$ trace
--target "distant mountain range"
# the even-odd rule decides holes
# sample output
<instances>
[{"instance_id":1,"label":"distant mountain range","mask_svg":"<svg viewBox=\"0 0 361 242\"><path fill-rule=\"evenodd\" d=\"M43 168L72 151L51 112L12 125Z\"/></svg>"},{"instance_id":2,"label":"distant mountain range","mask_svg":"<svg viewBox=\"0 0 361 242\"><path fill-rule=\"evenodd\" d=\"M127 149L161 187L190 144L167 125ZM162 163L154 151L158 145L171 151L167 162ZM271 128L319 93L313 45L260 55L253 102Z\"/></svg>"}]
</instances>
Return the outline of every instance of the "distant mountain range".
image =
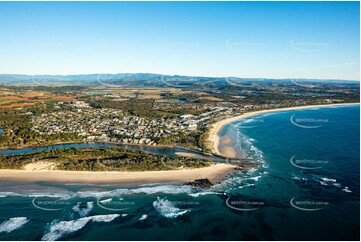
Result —
<instances>
[{"instance_id":1,"label":"distant mountain range","mask_svg":"<svg viewBox=\"0 0 361 242\"><path fill-rule=\"evenodd\" d=\"M173 75L175 76L147 73L121 73L117 74L95 74L73 75L34 75L36 76L17 74L0 74L0 84L37 84L60 83L65 85L84 84L90 84L119 85L123 84L132 85L167 84L171 85L174 83L192 84L209 82L221 84L230 80L226 78L213 77L183 76ZM353 83L359 81L347 80L330 80L308 79L292 79L288 78L282 79L247 78L232 78L230 79L235 82L255 82L282 83L295 81L300 82L326 83L331 82L335 84L338 83Z\"/></svg>"}]
</instances>

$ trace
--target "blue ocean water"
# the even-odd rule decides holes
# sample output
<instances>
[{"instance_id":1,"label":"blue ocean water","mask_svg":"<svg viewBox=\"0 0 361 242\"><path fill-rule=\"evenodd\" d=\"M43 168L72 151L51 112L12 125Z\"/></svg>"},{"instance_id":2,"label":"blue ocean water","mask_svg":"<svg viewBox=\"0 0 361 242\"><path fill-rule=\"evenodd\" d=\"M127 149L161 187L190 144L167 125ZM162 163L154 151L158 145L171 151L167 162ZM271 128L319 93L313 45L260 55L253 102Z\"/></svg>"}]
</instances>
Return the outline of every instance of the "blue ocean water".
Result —
<instances>
[{"instance_id":1,"label":"blue ocean water","mask_svg":"<svg viewBox=\"0 0 361 242\"><path fill-rule=\"evenodd\" d=\"M252 117L227 125L222 129L221 134L232 138L231 145L239 150L238 155L260 163L260 168L234 172L223 181L209 189L197 189L181 184L150 184L127 186L112 184L60 184L45 182L27 183L0 181L0 240L359 240L360 172L360 108L356 106L350 106L319 108L269 113Z\"/></svg>"}]
</instances>

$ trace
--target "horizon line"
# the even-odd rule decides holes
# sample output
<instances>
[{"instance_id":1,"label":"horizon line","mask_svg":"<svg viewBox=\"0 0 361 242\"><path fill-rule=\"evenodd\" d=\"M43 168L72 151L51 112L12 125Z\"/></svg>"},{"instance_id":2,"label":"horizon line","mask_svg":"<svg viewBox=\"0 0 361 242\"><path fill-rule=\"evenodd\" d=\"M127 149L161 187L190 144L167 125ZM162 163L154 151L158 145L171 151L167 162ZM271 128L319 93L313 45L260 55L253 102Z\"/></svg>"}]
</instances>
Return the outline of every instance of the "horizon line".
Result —
<instances>
[{"instance_id":1,"label":"horizon line","mask_svg":"<svg viewBox=\"0 0 361 242\"><path fill-rule=\"evenodd\" d=\"M147 74L165 76L172 76L193 77L215 78L230 78L251 79L258 79L273 80L271 79L278 80L292 79L305 80L309 80L330 81L349 81L360 82L360 79L346 79L324 78L312 78L296 77L298 78L292 77L279 77L275 78L267 77L250 77L228 76L211 76L193 75L171 74L164 74L145 72L119 72L117 73L99 73L67 74L28 74L20 73L22 74L6 73L0 73L0 75L16 75L37 76L70 76L91 75L109 75L130 74L134 75L139 74Z\"/></svg>"}]
</instances>

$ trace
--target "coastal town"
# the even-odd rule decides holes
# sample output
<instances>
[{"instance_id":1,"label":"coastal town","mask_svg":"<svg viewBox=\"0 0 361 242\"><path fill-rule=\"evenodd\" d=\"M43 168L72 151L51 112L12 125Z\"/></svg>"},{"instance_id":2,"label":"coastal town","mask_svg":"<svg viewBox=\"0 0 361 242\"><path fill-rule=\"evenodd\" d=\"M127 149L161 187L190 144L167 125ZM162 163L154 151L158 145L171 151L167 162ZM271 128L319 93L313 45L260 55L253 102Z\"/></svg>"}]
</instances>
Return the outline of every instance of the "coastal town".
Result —
<instances>
[{"instance_id":1,"label":"coastal town","mask_svg":"<svg viewBox=\"0 0 361 242\"><path fill-rule=\"evenodd\" d=\"M184 102L179 103L175 100L163 99L159 100L155 100L156 106L155 110L176 108L186 110L199 110L201 107L203 111L196 114L186 114L173 117L148 118L130 114L122 110L109 108L94 108L84 101L75 100L71 101L58 102L54 104L55 112L34 115L30 112L26 113L31 117L31 130L41 135L75 134L85 142L109 142L125 144L150 145L150 146L163 145L176 145L180 141L179 137L191 136L201 132L206 132L212 123L225 119L239 115L245 112L268 109L272 109L291 106L296 106L307 105L307 102L297 100L291 103L286 102L278 104L239 105L229 102L216 102L204 104L200 104ZM202 151L202 147L195 146L190 148L196 148ZM327 100L319 104L327 104Z\"/></svg>"},{"instance_id":2,"label":"coastal town","mask_svg":"<svg viewBox=\"0 0 361 242\"><path fill-rule=\"evenodd\" d=\"M120 110L104 108L101 109L93 108L81 101L75 101L71 102L59 102L56 107L67 105L70 110L43 114L32 117L32 125L31 130L36 132L41 135L53 135L67 133L74 133L83 138L83 141L88 142L98 141L107 142L114 142L126 144L133 144L156 145L160 142L172 137L175 138L181 135L191 135L199 129L206 129L210 125L206 123L216 115L225 114L230 114L232 110L227 108L215 107L210 108L211 111L197 115L186 114L175 118L168 118L152 119L129 115Z\"/></svg>"},{"instance_id":3,"label":"coastal town","mask_svg":"<svg viewBox=\"0 0 361 242\"><path fill-rule=\"evenodd\" d=\"M118 1L0 1L0 241L162 241L166 242L189 241L360 241L360 22L360 1L241 1Z\"/></svg>"},{"instance_id":4,"label":"coastal town","mask_svg":"<svg viewBox=\"0 0 361 242\"><path fill-rule=\"evenodd\" d=\"M209 143L210 132L214 123L251 112L266 110L313 105L339 104L356 102L359 96L358 84L350 83L317 83L310 87L289 82L273 81L262 85L256 84L252 86L243 85L239 86L231 85L227 81L217 84L213 83L212 89L202 86L200 82L195 82L185 87L180 88L168 87L163 88L155 86L145 87L110 88L102 86L97 83L90 86L83 85L65 86L21 86L1 85L0 106L0 147L16 149L32 146L45 146L66 143L96 142L129 145L148 146L179 147L195 150L204 154L221 154L214 146Z\"/></svg>"},{"instance_id":5,"label":"coastal town","mask_svg":"<svg viewBox=\"0 0 361 242\"><path fill-rule=\"evenodd\" d=\"M242 109L238 109L227 107L222 107L222 105L215 105L208 108L209 111L197 115L187 114L172 118L166 118L152 119L126 114L120 110L105 108L99 109L91 107L82 101L75 101L73 102L60 102L54 107L68 106L69 110L49 113L45 113L35 116L30 112L32 127L29 129L41 135L75 134L85 142L111 142L125 144L130 144L149 145L153 146L167 144L176 144L179 137L186 136L191 136L198 132L206 131L210 126L212 122L228 118L236 115L243 111L251 110L255 107L249 106Z\"/></svg>"}]
</instances>

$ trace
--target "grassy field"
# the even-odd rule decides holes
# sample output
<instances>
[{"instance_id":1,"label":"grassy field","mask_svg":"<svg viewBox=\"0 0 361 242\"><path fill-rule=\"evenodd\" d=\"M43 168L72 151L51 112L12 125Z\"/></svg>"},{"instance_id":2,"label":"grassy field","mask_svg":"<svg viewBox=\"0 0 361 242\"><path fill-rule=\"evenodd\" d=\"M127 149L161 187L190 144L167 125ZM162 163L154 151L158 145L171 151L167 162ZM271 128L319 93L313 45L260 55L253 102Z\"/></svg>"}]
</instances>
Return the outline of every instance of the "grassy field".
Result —
<instances>
[{"instance_id":1,"label":"grassy field","mask_svg":"<svg viewBox=\"0 0 361 242\"><path fill-rule=\"evenodd\" d=\"M127 98L150 99L155 99L159 100L160 99L177 98L183 95L190 95L201 100L216 101L224 101L221 99L213 96L204 92L196 91L185 91L180 89L174 88L149 88L135 89L130 88L126 89L97 89L93 91L106 92L110 94L119 95L123 97L119 99L114 99L114 101L124 101L129 99Z\"/></svg>"},{"instance_id":2,"label":"grassy field","mask_svg":"<svg viewBox=\"0 0 361 242\"><path fill-rule=\"evenodd\" d=\"M17 108L31 106L35 105L37 103L47 101L68 101L76 99L74 98L76 97L66 96L56 95L56 94L48 92L12 92L8 90L5 89L1 89L0 102L0 109L11 108Z\"/></svg>"}]
</instances>

